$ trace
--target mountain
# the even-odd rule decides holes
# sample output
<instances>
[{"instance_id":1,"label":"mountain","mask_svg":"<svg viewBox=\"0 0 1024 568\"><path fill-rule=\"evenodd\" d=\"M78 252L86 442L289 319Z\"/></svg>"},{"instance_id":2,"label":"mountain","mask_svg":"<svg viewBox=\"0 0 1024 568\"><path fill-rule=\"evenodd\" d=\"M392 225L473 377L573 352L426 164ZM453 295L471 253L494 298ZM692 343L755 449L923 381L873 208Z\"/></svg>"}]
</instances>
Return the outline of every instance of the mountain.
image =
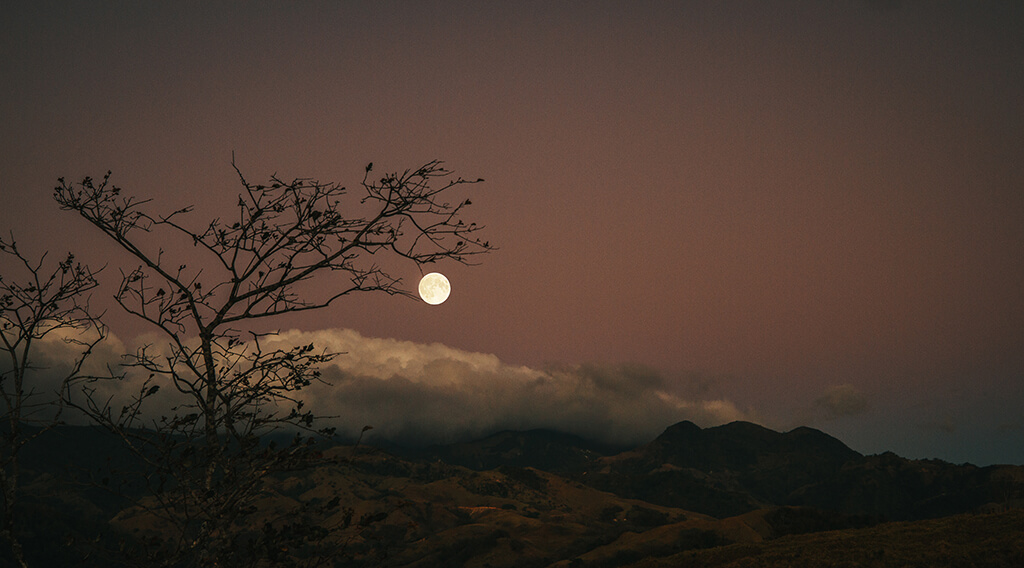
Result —
<instances>
[{"instance_id":1,"label":"mountain","mask_svg":"<svg viewBox=\"0 0 1024 568\"><path fill-rule=\"evenodd\" d=\"M670 426L653 441L625 451L575 436L548 430L504 431L476 441L403 451L400 455L410 459L435 460L480 471L506 467L528 467L560 475L602 491L663 506L692 511L722 519L762 509L783 506L810 507L873 522L884 520L915 520L969 512L1024 498L1024 468L1017 466L990 466L956 465L936 460L909 460L890 453L865 457L824 432L804 426L782 433L748 422L739 421L705 429L685 420Z\"/></svg>"},{"instance_id":2,"label":"mountain","mask_svg":"<svg viewBox=\"0 0 1024 568\"><path fill-rule=\"evenodd\" d=\"M300 503L315 503L338 499L341 511L349 511L355 522L348 526L331 517L326 524L344 527L332 537L343 547L344 566L428 567L433 566L489 566L493 568L547 567L553 563L574 558L632 533L642 533L658 527L671 526L680 534L688 536L693 547L734 542L741 538L759 538L752 529L737 531L733 524L679 509L659 506L610 494L544 471L504 465L494 470L478 471L437 461L411 461L371 448L337 447L324 451L328 464L302 474L277 476L266 484L260 507L269 515L294 508ZM117 530L145 539L160 534L152 514L141 509L127 509L113 519ZM671 551L683 550L677 545Z\"/></svg>"},{"instance_id":3,"label":"mountain","mask_svg":"<svg viewBox=\"0 0 1024 568\"><path fill-rule=\"evenodd\" d=\"M781 433L744 421L703 429L690 422L679 422L646 444L625 451L551 430L503 431L474 442L389 451L367 446L337 445L324 447L325 463L316 469L268 478L254 520L258 526L301 504L340 503L338 513L325 519L326 526L342 527L336 535L342 566L593 567L635 566L832 565L848 557L870 566L902 566L910 553L897 550L928 550L928 565L1024 566L1024 522L1024 467L955 465L937 460L908 460L890 453L865 457L823 432L805 427ZM98 429L61 427L38 437L23 456L25 524L20 531L38 565L73 565L75 552L93 542L123 543L162 535L152 512L126 505L84 481L119 483L118 473L134 466L116 439ZM951 536L957 526L976 535L992 530L990 537L964 543ZM69 546L52 547L53 535L60 535ZM980 561L981 541L989 546L986 562ZM836 552L853 541L859 548ZM809 554L832 561L815 563Z\"/></svg>"},{"instance_id":4,"label":"mountain","mask_svg":"<svg viewBox=\"0 0 1024 568\"><path fill-rule=\"evenodd\" d=\"M800 488L786 497L785 504L808 506L854 514L873 515L895 520L912 520L934 518L968 512L1001 510L1005 508L1024 506L1024 467L1011 465L997 465L982 467L966 464L955 465L939 460L909 460L887 452L879 455L865 456L847 463L836 474Z\"/></svg>"},{"instance_id":5,"label":"mountain","mask_svg":"<svg viewBox=\"0 0 1024 568\"><path fill-rule=\"evenodd\" d=\"M739 421L703 430L691 422L683 421L667 428L664 433L638 451L650 458L682 467L688 467L710 472L716 469L741 470L751 469L782 470L810 467L815 470L831 470L860 455L838 440L818 430L802 427L784 433L780 433L756 424Z\"/></svg>"},{"instance_id":6,"label":"mountain","mask_svg":"<svg viewBox=\"0 0 1024 568\"><path fill-rule=\"evenodd\" d=\"M772 506L722 518L617 495L543 470L505 465L481 472L439 461L406 460L372 448L335 447L324 453L335 463L298 475L276 478L266 488L267 497L262 506L271 511L287 509L290 504L340 498L342 507L355 512L359 527L337 535L345 544L343 565L355 567L388 565L397 568L423 568L433 566L509 568L586 568L695 566L832 566L854 557L866 566L1018 566L1024 555L1024 510L1010 509L993 514L964 514L913 523L879 523L877 519L805 507ZM145 514L129 511L118 516L118 526L127 532L147 525Z\"/></svg>"},{"instance_id":7,"label":"mountain","mask_svg":"<svg viewBox=\"0 0 1024 568\"><path fill-rule=\"evenodd\" d=\"M747 422L736 422L703 430L689 421L673 425L652 442L621 454L598 458L574 479L605 491L666 506L677 507L723 518L767 507L800 506L877 519L916 520L969 512L1024 498L1024 468L1017 466L990 466L956 465L937 460L909 460L890 453L865 457L822 431L804 427L781 433Z\"/></svg>"},{"instance_id":8,"label":"mountain","mask_svg":"<svg viewBox=\"0 0 1024 568\"><path fill-rule=\"evenodd\" d=\"M600 489L669 506L681 507L719 517L735 515L763 507L787 503L790 493L808 485L823 482L835 476L844 465L863 457L832 436L811 428L799 428L782 434L749 422L735 422L703 430L691 422L685 421L669 427L652 442L630 451L597 460L578 479Z\"/></svg>"}]
</instances>

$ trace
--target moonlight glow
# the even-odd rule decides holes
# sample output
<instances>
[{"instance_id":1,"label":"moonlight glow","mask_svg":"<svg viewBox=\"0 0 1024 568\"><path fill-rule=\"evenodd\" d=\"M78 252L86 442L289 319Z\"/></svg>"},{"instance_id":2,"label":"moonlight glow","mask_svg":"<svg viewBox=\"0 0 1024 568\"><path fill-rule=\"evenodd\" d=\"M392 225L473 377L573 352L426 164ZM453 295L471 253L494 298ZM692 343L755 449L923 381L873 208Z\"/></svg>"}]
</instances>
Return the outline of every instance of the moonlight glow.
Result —
<instances>
[{"instance_id":1,"label":"moonlight glow","mask_svg":"<svg viewBox=\"0 0 1024 568\"><path fill-rule=\"evenodd\" d=\"M419 282L418 290L421 297L427 304L436 305L443 303L449 297L451 290L450 283L446 277L442 274L434 272L426 275Z\"/></svg>"}]
</instances>

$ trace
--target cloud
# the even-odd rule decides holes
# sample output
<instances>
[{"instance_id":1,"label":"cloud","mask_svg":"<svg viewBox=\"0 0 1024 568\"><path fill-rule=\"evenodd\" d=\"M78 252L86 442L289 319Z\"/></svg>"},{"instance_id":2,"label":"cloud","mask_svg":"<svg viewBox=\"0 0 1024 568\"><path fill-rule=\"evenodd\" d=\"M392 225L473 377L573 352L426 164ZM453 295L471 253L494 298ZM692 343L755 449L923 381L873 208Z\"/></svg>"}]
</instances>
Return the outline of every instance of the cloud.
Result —
<instances>
[{"instance_id":1,"label":"cloud","mask_svg":"<svg viewBox=\"0 0 1024 568\"><path fill-rule=\"evenodd\" d=\"M316 385L304 391L305 402L319 413L332 415L341 432L359 432L364 425L372 425L375 436L413 444L440 443L483 436L503 429L549 428L613 443L630 444L650 440L670 424L687 419L707 426L745 418L730 401L700 399L689 396L693 386L682 380L678 385L651 368L640 365L563 365L538 369L504 364L494 355L459 350L443 345L364 337L352 330L333 329L311 332L287 331L276 339L285 345L314 343L318 347L341 353L324 371L323 377L328 384Z\"/></svg>"},{"instance_id":2,"label":"cloud","mask_svg":"<svg viewBox=\"0 0 1024 568\"><path fill-rule=\"evenodd\" d=\"M848 384L843 384L832 387L822 396L815 400L814 405L817 416L825 420L832 420L837 418L862 414L868 410L869 406L866 396L853 386Z\"/></svg>"},{"instance_id":3,"label":"cloud","mask_svg":"<svg viewBox=\"0 0 1024 568\"><path fill-rule=\"evenodd\" d=\"M56 329L49 332L42 338L34 341L28 354L28 364L23 385L22 417L26 420L50 421L57 411L56 402L65 382L73 373L74 365L84 352L84 343L92 343L97 338L95 330ZM79 376L102 376L108 374L108 367L117 367L125 345L115 336L109 335L94 347L78 372ZM13 370L13 364L9 353L5 350L0 353L0 376L6 378L3 386L6 392L13 392L13 384L6 379ZM63 408L61 418L75 422L77 418L73 412ZM111 385L110 393L116 389L118 385ZM18 353L20 358L23 354L19 346ZM7 338L14 340L12 335Z\"/></svg>"},{"instance_id":4,"label":"cloud","mask_svg":"<svg viewBox=\"0 0 1024 568\"><path fill-rule=\"evenodd\" d=\"M710 397L706 383L689 376L669 379L650 367L633 364L552 365L541 369L502 363L496 355L458 350L439 343L423 344L392 339L364 337L354 330L331 329L315 331L288 331L260 340L264 350L310 344L339 355L321 370L324 381L300 391L304 404L345 435L357 435L365 425L373 425L372 436L409 444L442 443L481 437L505 429L550 428L610 443L633 444L651 440L672 424L687 419L706 427L748 417L729 401ZM115 412L138 392L147 373L131 372L125 381L102 381L95 383L97 400L110 400ZM147 399L146 413L150 418L170 414L171 408L184 400L166 383L157 395ZM89 361L96 372L110 366L116 371L125 346L114 336ZM54 342L39 346L39 361L47 361L47 376L57 377L63 368L61 361L71 355L63 344ZM162 343L149 336L135 341L159 347Z\"/></svg>"},{"instance_id":5,"label":"cloud","mask_svg":"<svg viewBox=\"0 0 1024 568\"><path fill-rule=\"evenodd\" d=\"M806 403L795 407L790 411L778 422L773 426L782 430L787 430L801 426L821 426L825 423L866 414L872 408L867 396L856 387L850 384L841 384L829 387L810 403Z\"/></svg>"}]
</instances>

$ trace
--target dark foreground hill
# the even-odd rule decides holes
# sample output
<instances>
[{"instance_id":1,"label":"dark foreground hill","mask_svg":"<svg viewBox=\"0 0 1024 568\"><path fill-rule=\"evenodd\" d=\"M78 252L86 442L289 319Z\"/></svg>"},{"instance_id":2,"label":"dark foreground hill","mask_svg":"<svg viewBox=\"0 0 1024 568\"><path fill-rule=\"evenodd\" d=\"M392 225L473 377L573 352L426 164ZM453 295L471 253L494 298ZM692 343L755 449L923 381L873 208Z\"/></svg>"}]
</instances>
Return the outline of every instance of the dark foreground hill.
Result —
<instances>
[{"instance_id":1,"label":"dark foreground hill","mask_svg":"<svg viewBox=\"0 0 1024 568\"><path fill-rule=\"evenodd\" d=\"M856 568L1016 568L1024 565L1024 510L1017 509L994 514L958 515L922 521L885 523L868 528L830 531L788 536L759 542L739 543L708 549L693 550L662 556L652 556L633 562L603 564L631 568L735 568L753 566L760 568ZM582 561L576 566L595 566L599 564Z\"/></svg>"},{"instance_id":2,"label":"dark foreground hill","mask_svg":"<svg viewBox=\"0 0 1024 568\"><path fill-rule=\"evenodd\" d=\"M339 461L304 475L281 478L268 485L264 506L271 511L298 502L341 498L343 506L355 511L356 518L374 520L358 532L338 535L348 543L337 566L410 568L442 566L482 568L714 566L1018 566L1024 552L1024 511L1012 508L995 514L966 514L916 522L876 523L872 519L803 507L771 507L721 519L678 508L662 506L594 489L576 481L536 469L505 466L482 472L439 462L412 462L381 452L338 447L327 452ZM129 510L117 516L117 528L145 536L150 525L146 514Z\"/></svg>"},{"instance_id":3,"label":"dark foreground hill","mask_svg":"<svg viewBox=\"0 0 1024 568\"><path fill-rule=\"evenodd\" d=\"M476 469L490 469L504 463L546 470L616 495L723 518L767 507L802 506L880 520L909 520L926 519L1021 503L1024 498L1024 467L1010 465L981 467L968 464L955 465L939 460L908 460L891 453L864 456L819 430L803 427L781 433L745 421L704 429L686 421L671 426L653 441L633 449L613 455L606 449L602 452L591 443L542 431L498 434L483 441L437 448L432 457ZM552 458L557 455L566 456L562 461Z\"/></svg>"},{"instance_id":4,"label":"dark foreground hill","mask_svg":"<svg viewBox=\"0 0 1024 568\"><path fill-rule=\"evenodd\" d=\"M1023 566L1024 514L1024 468L1017 466L974 467L933 460L907 460L891 453L865 457L820 431L802 427L782 434L744 421L706 429L682 421L648 443L625 452L552 431L502 432L479 441L403 452L401 456L370 447L335 446L324 449L325 463L314 470L274 477L265 485L257 520L299 504L338 500L354 521L351 529L336 534L342 550L327 566L453 567L774 566L949 566ZM106 483L105 468L130 469L130 460L103 431L74 428L46 433L24 458L25 497L21 533L37 566L91 565L80 560L96 546L129 546L133 539L159 538L162 528L151 515L93 486ZM349 526L332 517L326 523Z\"/></svg>"},{"instance_id":5,"label":"dark foreground hill","mask_svg":"<svg viewBox=\"0 0 1024 568\"><path fill-rule=\"evenodd\" d=\"M597 460L581 477L594 487L653 502L691 509L720 517L735 515L767 506L789 504L789 496L796 490L834 477L844 465L863 457L839 441L817 430L801 428L782 434L748 422L735 422L714 428L702 429L690 422L682 422L670 427L655 440L632 451Z\"/></svg>"}]
</instances>

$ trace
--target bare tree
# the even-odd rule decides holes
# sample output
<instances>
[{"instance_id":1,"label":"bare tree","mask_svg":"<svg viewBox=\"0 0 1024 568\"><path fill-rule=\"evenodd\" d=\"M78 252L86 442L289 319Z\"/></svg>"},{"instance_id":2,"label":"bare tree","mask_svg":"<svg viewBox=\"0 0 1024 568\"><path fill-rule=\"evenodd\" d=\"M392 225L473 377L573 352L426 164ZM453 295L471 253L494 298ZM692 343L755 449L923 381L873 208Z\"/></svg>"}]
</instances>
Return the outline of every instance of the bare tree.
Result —
<instances>
[{"instance_id":1,"label":"bare tree","mask_svg":"<svg viewBox=\"0 0 1024 568\"><path fill-rule=\"evenodd\" d=\"M0 445L0 491L2 495L2 517L0 531L9 543L14 560L22 567L27 566L16 530L18 523L16 510L19 494L19 453L26 444L58 423L62 409L58 393L79 375L83 364L106 333L98 318L89 314L86 295L98 285L95 275L87 266L77 263L70 253L53 267L46 267L45 254L36 262L20 251L12 235L9 239L0 238L0 250L15 276L0 275L0 385L0 396L3 400L3 430ZM43 384L38 374L44 371L37 365L39 344L48 339L59 339L73 351L69 367L55 371L60 375Z\"/></svg>"},{"instance_id":2,"label":"bare tree","mask_svg":"<svg viewBox=\"0 0 1024 568\"><path fill-rule=\"evenodd\" d=\"M320 379L318 367L335 357L311 344L273 349L256 327L262 321L286 314L325 308L343 297L359 292L413 295L377 261L381 255L422 265L448 259L463 263L493 248L476 236L481 227L461 220L470 200L447 201L457 186L474 182L455 177L436 160L417 169L371 179L372 165L366 168L359 195L351 195L344 186L303 178L285 181L275 175L265 184L250 184L235 166L241 186L235 216L190 228L186 220L193 207L161 214L148 211L149 202L125 196L110 181L110 172L99 181L87 178L76 184L60 180L54 196L63 209L75 211L131 255L139 264L124 272L115 300L123 309L151 325L167 340L166 345L148 345L127 357L125 364L149 375L133 400L117 411L87 388L85 401L72 402L127 440L151 468L152 498L142 505L173 529L174 541L163 541L159 554L169 562L200 566L255 565L277 555L263 539L285 533L268 525L261 533L250 526L264 478L274 472L309 466L312 454L301 437L284 449L261 443L264 435L284 426L312 431L317 416L303 405L298 391ZM162 388L170 388L181 401L167 416L144 420L143 405ZM170 260L175 249L147 245L158 232L160 244L177 236L191 249L182 260ZM308 281L331 276L333 291L318 294ZM299 540L310 535L292 530Z\"/></svg>"}]
</instances>

